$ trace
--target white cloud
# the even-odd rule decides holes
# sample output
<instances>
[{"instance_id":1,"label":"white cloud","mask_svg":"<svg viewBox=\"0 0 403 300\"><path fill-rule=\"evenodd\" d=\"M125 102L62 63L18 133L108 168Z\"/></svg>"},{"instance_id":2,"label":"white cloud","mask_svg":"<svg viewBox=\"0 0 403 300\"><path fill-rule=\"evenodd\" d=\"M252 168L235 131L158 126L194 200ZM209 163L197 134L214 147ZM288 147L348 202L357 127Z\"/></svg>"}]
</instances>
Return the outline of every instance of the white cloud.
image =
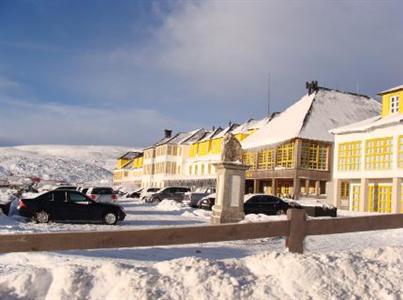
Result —
<instances>
[{"instance_id":1,"label":"white cloud","mask_svg":"<svg viewBox=\"0 0 403 300\"><path fill-rule=\"evenodd\" d=\"M175 3L169 13L163 14L158 8L154 8L161 21L161 27L148 29L153 33L147 41L129 41L131 46L119 45L112 51L93 53L79 59L80 70L76 70L67 85L72 84L85 94L99 99L118 100L132 99L141 103L148 101L167 103L173 102L188 105L202 101L206 105L221 105L220 110L230 102L233 107L226 107L233 112L249 109L254 114L264 109L267 90L267 75L271 72L273 106L277 109L282 109L293 102L305 92L304 85L305 80L317 79L320 83L331 87L355 91L358 82L362 92L373 94L379 89L396 83L388 83L401 73L403 66L396 50L403 48L402 25L400 16L396 9L397 2L332 2L310 1L230 1L207 0L200 2L186 1Z\"/></svg>"},{"instance_id":2,"label":"white cloud","mask_svg":"<svg viewBox=\"0 0 403 300\"><path fill-rule=\"evenodd\" d=\"M154 142L163 135L163 128L171 128L175 130L190 129L197 124L183 122L169 118L156 111L144 109L128 108L100 108L54 104L35 104L15 99L9 98L4 101L0 101L0 137L3 144L7 141L19 144L40 144L44 143L67 144L88 144L144 146Z\"/></svg>"}]
</instances>

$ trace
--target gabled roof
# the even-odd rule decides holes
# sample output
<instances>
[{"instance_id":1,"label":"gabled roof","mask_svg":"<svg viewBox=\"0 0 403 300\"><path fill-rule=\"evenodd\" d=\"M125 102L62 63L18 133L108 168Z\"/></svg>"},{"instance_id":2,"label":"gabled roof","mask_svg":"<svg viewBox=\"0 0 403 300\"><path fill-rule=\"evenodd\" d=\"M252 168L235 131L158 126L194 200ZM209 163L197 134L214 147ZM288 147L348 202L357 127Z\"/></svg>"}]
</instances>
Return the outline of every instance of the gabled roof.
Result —
<instances>
[{"instance_id":1,"label":"gabled roof","mask_svg":"<svg viewBox=\"0 0 403 300\"><path fill-rule=\"evenodd\" d=\"M358 122L351 124L346 126L340 127L330 130L330 133L337 134L344 134L370 131L375 129L380 128L388 127L403 123L403 114L399 113L395 113L384 117L381 117L380 115Z\"/></svg>"},{"instance_id":2,"label":"gabled roof","mask_svg":"<svg viewBox=\"0 0 403 300\"><path fill-rule=\"evenodd\" d=\"M232 131L240 125L235 123L233 124L232 124L226 127L225 129L221 131L215 136L212 138L219 138L223 137L229 132L234 132Z\"/></svg>"},{"instance_id":3,"label":"gabled roof","mask_svg":"<svg viewBox=\"0 0 403 300\"><path fill-rule=\"evenodd\" d=\"M387 90L382 91L377 94L379 95L384 95L382 94L393 92L399 90L403 90L403 85L399 85L399 86L394 87Z\"/></svg>"},{"instance_id":4,"label":"gabled roof","mask_svg":"<svg viewBox=\"0 0 403 300\"><path fill-rule=\"evenodd\" d=\"M142 155L143 152L137 151L130 151L126 153L118 158L119 159L130 159L130 160L135 158L141 155Z\"/></svg>"},{"instance_id":5,"label":"gabled roof","mask_svg":"<svg viewBox=\"0 0 403 300\"><path fill-rule=\"evenodd\" d=\"M217 127L219 128L216 128L210 132L206 134L203 138L197 141L198 142L200 142L208 140L216 137L223 129L221 127Z\"/></svg>"},{"instance_id":6,"label":"gabled roof","mask_svg":"<svg viewBox=\"0 0 403 300\"><path fill-rule=\"evenodd\" d=\"M199 129L191 132L193 133L185 139L180 142L180 144L192 144L192 143L197 141L201 139L202 137L206 135L207 131L206 129L203 128Z\"/></svg>"},{"instance_id":7,"label":"gabled roof","mask_svg":"<svg viewBox=\"0 0 403 300\"><path fill-rule=\"evenodd\" d=\"M242 145L244 149L249 149L269 146L284 142L296 138L301 138L313 140L332 142L334 137L329 132L329 130L336 127L345 125L371 117L379 114L381 110L381 106L379 102L367 96L323 88L320 88L310 95L306 94L297 102L289 107L283 112L277 115L259 130L242 141Z\"/></svg>"}]
</instances>

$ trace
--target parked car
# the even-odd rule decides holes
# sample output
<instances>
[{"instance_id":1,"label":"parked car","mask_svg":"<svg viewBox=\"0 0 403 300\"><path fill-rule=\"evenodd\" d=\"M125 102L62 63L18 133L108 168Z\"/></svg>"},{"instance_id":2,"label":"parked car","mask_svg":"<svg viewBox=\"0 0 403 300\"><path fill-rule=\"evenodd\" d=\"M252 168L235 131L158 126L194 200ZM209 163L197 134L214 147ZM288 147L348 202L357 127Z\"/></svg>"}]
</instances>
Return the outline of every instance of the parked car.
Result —
<instances>
[{"instance_id":1,"label":"parked car","mask_svg":"<svg viewBox=\"0 0 403 300\"><path fill-rule=\"evenodd\" d=\"M216 194L214 193L209 195L208 195L199 200L198 204L197 202L197 207L199 208L211 210L215 203Z\"/></svg>"},{"instance_id":2,"label":"parked car","mask_svg":"<svg viewBox=\"0 0 403 300\"><path fill-rule=\"evenodd\" d=\"M114 225L119 221L123 221L126 215L123 208L118 205L107 203L99 203L94 201L85 195L77 191L65 190L58 189L41 195L32 199L20 199L17 208L21 216L32 219L39 223L47 223L51 221L93 222L102 222L109 225Z\"/></svg>"},{"instance_id":3,"label":"parked car","mask_svg":"<svg viewBox=\"0 0 403 300\"><path fill-rule=\"evenodd\" d=\"M137 189L137 190L126 193L125 197L128 198L140 198L141 196L141 194L143 190L143 188L139 188L141 189Z\"/></svg>"},{"instance_id":4,"label":"parked car","mask_svg":"<svg viewBox=\"0 0 403 300\"><path fill-rule=\"evenodd\" d=\"M289 208L302 208L298 203L294 202L290 203L286 201L281 198L275 196L263 194L248 194L244 196L244 210L245 214L266 214L270 215L281 214L285 214ZM215 203L216 194L212 194L203 198L199 203L198 207L206 209L211 209Z\"/></svg>"},{"instance_id":5,"label":"parked car","mask_svg":"<svg viewBox=\"0 0 403 300\"><path fill-rule=\"evenodd\" d=\"M281 198L275 196L264 194L249 194L244 196L244 210L245 214L257 214L278 215L285 214L289 208L302 208L300 205L294 202L291 203L286 201Z\"/></svg>"},{"instance_id":6,"label":"parked car","mask_svg":"<svg viewBox=\"0 0 403 300\"><path fill-rule=\"evenodd\" d=\"M178 202L182 202L184 198L184 196L186 192L190 192L190 188L182 187L167 187L160 190L147 198L146 197L146 202L153 203L159 202L165 199L167 199L174 200Z\"/></svg>"},{"instance_id":7,"label":"parked car","mask_svg":"<svg viewBox=\"0 0 403 300\"><path fill-rule=\"evenodd\" d=\"M86 195L96 202L107 202L105 203L111 202L115 202L117 199L117 195L116 195L111 187L89 187L87 191Z\"/></svg>"},{"instance_id":8,"label":"parked car","mask_svg":"<svg viewBox=\"0 0 403 300\"><path fill-rule=\"evenodd\" d=\"M152 195L160 190L159 188L144 188L142 191L140 196L141 200L145 200Z\"/></svg>"},{"instance_id":9,"label":"parked car","mask_svg":"<svg viewBox=\"0 0 403 300\"><path fill-rule=\"evenodd\" d=\"M203 188L199 188L197 189L193 192L189 192L185 193L183 202L191 207L195 208L197 207L200 200L204 197L209 195L213 193L215 193L215 187L207 187Z\"/></svg>"}]
</instances>

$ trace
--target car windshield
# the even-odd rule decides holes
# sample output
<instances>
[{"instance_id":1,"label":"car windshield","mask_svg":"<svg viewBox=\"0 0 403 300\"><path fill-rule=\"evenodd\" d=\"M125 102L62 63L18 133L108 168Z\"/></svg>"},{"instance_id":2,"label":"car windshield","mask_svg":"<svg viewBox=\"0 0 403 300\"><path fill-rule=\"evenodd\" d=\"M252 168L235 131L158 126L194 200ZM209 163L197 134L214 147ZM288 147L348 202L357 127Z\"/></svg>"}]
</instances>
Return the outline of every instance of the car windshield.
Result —
<instances>
[{"instance_id":1,"label":"car windshield","mask_svg":"<svg viewBox=\"0 0 403 300\"><path fill-rule=\"evenodd\" d=\"M91 192L91 194L113 194L113 190L114 189L110 188L104 187L106 188L93 188Z\"/></svg>"},{"instance_id":2,"label":"car windshield","mask_svg":"<svg viewBox=\"0 0 403 300\"><path fill-rule=\"evenodd\" d=\"M150 188L146 191L149 192L156 192L160 189L156 188Z\"/></svg>"}]
</instances>

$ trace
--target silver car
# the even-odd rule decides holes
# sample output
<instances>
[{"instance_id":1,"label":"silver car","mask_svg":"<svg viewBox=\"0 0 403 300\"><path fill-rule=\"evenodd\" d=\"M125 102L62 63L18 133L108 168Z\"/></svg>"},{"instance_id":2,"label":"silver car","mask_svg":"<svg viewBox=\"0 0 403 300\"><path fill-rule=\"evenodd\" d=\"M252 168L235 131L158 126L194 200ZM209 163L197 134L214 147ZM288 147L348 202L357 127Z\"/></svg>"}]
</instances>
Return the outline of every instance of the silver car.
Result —
<instances>
[{"instance_id":1,"label":"silver car","mask_svg":"<svg viewBox=\"0 0 403 300\"><path fill-rule=\"evenodd\" d=\"M108 187L90 187L87 192L86 195L96 202L105 202L109 203L118 201L117 200L117 196L114 192L112 188Z\"/></svg>"},{"instance_id":2,"label":"silver car","mask_svg":"<svg viewBox=\"0 0 403 300\"><path fill-rule=\"evenodd\" d=\"M189 205L189 206L194 208L198 207L198 204L200 200L204 197L209 195L215 193L215 187L205 187L203 188L199 188L197 189L193 192L189 192L185 193L183 203Z\"/></svg>"}]
</instances>

